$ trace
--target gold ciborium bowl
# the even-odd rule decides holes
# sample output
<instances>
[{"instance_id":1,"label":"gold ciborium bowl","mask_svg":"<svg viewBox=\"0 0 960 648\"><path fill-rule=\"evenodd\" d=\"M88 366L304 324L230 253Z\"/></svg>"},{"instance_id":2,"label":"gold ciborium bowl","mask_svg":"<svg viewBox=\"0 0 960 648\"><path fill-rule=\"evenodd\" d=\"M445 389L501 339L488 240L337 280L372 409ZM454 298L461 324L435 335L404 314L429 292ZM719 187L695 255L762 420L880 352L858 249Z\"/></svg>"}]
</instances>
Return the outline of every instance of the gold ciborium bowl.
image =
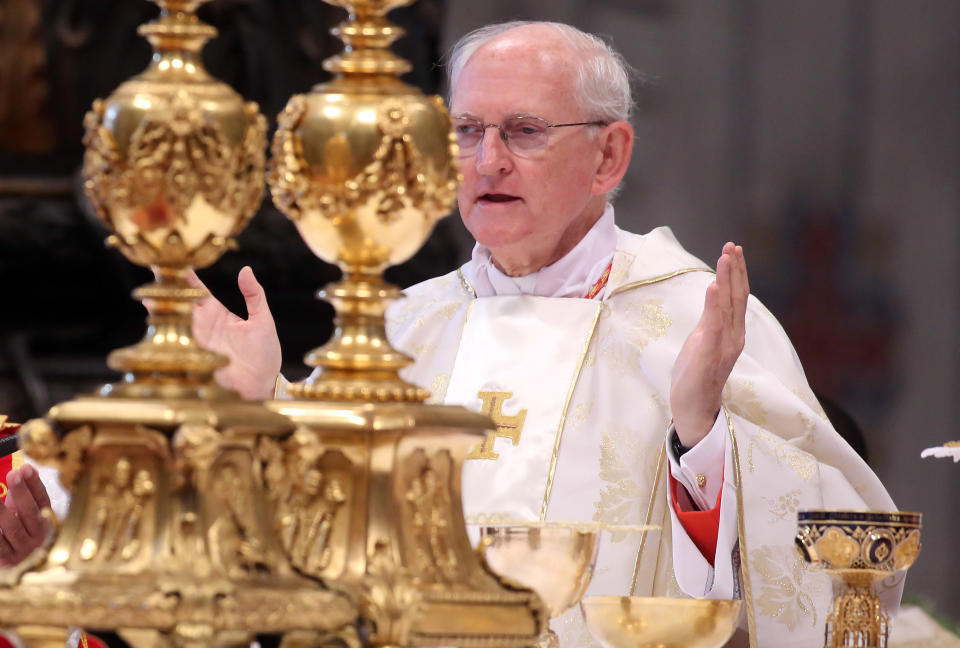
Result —
<instances>
[{"instance_id":1,"label":"gold ciborium bowl","mask_svg":"<svg viewBox=\"0 0 960 648\"><path fill-rule=\"evenodd\" d=\"M380 79L375 86L347 77L317 86L309 94L293 96L279 118L279 126L274 141L270 184L275 204L292 219L307 246L322 260L338 265L348 274L376 275L388 266L406 261L423 245L437 220L446 215L453 206L459 175L449 115L438 97L428 97L394 79Z\"/></svg>"},{"instance_id":2,"label":"gold ciborium bowl","mask_svg":"<svg viewBox=\"0 0 960 648\"><path fill-rule=\"evenodd\" d=\"M86 192L100 218L112 233L108 243L118 248L134 263L178 268L210 266L233 243L232 239L254 215L263 196L266 138L266 122L255 103L247 103L226 84L211 77L204 68L199 54L205 42L217 34L214 28L201 22L191 11L206 0L186 2L154 0L164 10L158 19L138 29L154 46L154 56L146 71L120 85L107 99L96 100L86 119L84 172Z\"/></svg>"},{"instance_id":3,"label":"gold ciborium bowl","mask_svg":"<svg viewBox=\"0 0 960 648\"><path fill-rule=\"evenodd\" d=\"M505 579L523 587L534 590L542 599L550 617L556 617L577 603L583 596L591 580L599 546L599 528L557 523L525 524L480 527L480 549L488 566Z\"/></svg>"},{"instance_id":4,"label":"gold ciborium bowl","mask_svg":"<svg viewBox=\"0 0 960 648\"><path fill-rule=\"evenodd\" d=\"M896 572L908 569L917 558L921 545L921 513L826 510L798 511L798 532L795 542L803 558L811 563L820 563L842 587L826 620L826 648L861 646L865 648L884 648L889 634L891 620L882 607L875 584Z\"/></svg>"},{"instance_id":5,"label":"gold ciborium bowl","mask_svg":"<svg viewBox=\"0 0 960 648\"><path fill-rule=\"evenodd\" d=\"M719 648L725 645L734 632L742 603L736 600L683 599L678 598L601 596L584 598L580 605L589 630L604 648Z\"/></svg>"}]
</instances>

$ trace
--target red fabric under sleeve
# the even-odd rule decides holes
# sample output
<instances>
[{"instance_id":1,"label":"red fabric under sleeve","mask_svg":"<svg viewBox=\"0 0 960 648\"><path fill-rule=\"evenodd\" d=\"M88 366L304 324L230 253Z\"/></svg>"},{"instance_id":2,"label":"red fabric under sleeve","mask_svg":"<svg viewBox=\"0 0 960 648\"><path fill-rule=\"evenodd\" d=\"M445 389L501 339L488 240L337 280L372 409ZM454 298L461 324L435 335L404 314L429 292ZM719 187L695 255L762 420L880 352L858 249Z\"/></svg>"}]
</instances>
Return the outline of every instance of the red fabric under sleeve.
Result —
<instances>
[{"instance_id":1,"label":"red fabric under sleeve","mask_svg":"<svg viewBox=\"0 0 960 648\"><path fill-rule=\"evenodd\" d=\"M4 457L0 457L0 501L4 501L8 492L7 483L7 476L12 468L13 454ZM17 433L20 426L7 423L2 421L5 417L0 416L0 439ZM1 643L0 648L4 648Z\"/></svg>"},{"instance_id":2,"label":"red fabric under sleeve","mask_svg":"<svg viewBox=\"0 0 960 648\"><path fill-rule=\"evenodd\" d=\"M681 511L677 502L677 488L685 488L670 474L670 485L671 503L680 523L703 556L713 567L719 530L720 514L723 485L718 493L717 500L713 509L705 511Z\"/></svg>"}]
</instances>

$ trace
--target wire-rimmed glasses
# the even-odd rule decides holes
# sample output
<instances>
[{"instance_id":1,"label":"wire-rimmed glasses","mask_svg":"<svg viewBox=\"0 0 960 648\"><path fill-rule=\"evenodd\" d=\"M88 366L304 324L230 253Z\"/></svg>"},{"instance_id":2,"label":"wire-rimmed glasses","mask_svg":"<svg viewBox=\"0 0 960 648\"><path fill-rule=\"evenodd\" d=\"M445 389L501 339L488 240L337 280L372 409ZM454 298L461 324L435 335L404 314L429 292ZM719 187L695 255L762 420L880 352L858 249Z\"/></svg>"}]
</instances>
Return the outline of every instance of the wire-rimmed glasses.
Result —
<instances>
[{"instance_id":1,"label":"wire-rimmed glasses","mask_svg":"<svg viewBox=\"0 0 960 648\"><path fill-rule=\"evenodd\" d=\"M577 126L607 126L607 121L593 121L570 123L552 124L541 118L532 116L518 116L509 118L499 124L491 123L485 125L482 121L466 117L454 117L454 131L460 151L460 157L472 156L479 150L487 129L493 127L498 129L501 138L511 152L519 156L527 156L538 153L546 148L548 142L550 129Z\"/></svg>"}]
</instances>

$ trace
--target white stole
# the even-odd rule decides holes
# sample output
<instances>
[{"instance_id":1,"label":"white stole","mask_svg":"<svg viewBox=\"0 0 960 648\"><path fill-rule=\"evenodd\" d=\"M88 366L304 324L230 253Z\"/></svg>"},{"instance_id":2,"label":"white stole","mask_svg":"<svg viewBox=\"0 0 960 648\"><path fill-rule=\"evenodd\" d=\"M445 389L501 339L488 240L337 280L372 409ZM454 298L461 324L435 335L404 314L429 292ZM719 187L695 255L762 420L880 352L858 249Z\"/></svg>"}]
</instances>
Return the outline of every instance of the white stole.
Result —
<instances>
[{"instance_id":1,"label":"white stole","mask_svg":"<svg viewBox=\"0 0 960 648\"><path fill-rule=\"evenodd\" d=\"M567 409L603 304L593 300L516 295L475 299L468 313L444 402L487 413L499 424L495 435L492 431L472 452L463 469L464 512L468 522L544 519Z\"/></svg>"}]
</instances>

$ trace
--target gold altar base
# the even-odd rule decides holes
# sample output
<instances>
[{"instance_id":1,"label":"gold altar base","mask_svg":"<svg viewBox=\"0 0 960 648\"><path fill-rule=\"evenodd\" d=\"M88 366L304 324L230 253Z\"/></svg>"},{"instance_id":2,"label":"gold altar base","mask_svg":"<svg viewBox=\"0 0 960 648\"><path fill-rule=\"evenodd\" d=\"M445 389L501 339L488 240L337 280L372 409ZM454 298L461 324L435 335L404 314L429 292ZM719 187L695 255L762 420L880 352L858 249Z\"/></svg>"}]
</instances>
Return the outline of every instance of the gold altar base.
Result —
<instances>
[{"instance_id":1,"label":"gold altar base","mask_svg":"<svg viewBox=\"0 0 960 648\"><path fill-rule=\"evenodd\" d=\"M131 635L135 646L248 646L255 634L311 630L327 645L355 645L356 607L342 594L330 592L292 570L271 528L258 457L263 440L288 438L292 425L280 416L236 396L219 401L84 397L53 407L46 419L27 422L19 433L22 447L35 459L58 467L65 486L74 488L70 511L58 533L17 568L3 572L7 587L0 587L0 626L9 627L28 625L150 631Z\"/></svg>"},{"instance_id":2,"label":"gold altar base","mask_svg":"<svg viewBox=\"0 0 960 648\"><path fill-rule=\"evenodd\" d=\"M369 643L378 646L528 646L534 644L549 620L541 602L534 593L507 585L485 567L479 555L471 548L462 514L460 485L462 464L470 448L489 430L490 419L458 407L405 404L357 404L325 401L295 400L267 402L269 408L292 419L299 428L286 442L265 444L266 475L277 533L293 566L360 601L360 612L369 631Z\"/></svg>"}]
</instances>

